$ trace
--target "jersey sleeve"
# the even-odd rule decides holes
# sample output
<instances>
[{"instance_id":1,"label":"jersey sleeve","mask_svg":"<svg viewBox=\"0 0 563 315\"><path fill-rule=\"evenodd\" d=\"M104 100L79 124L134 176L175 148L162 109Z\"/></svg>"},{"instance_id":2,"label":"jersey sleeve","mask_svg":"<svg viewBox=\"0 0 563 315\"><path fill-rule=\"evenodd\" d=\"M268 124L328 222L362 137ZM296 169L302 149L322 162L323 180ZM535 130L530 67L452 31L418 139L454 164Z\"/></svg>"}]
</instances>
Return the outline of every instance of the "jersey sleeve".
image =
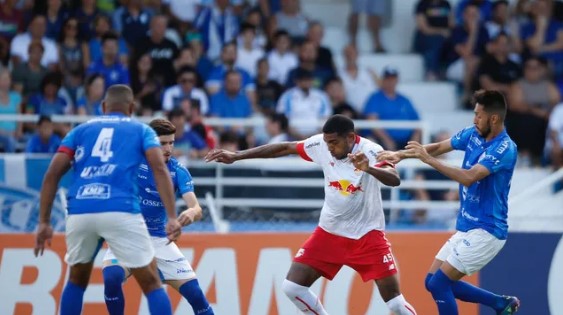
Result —
<instances>
[{"instance_id":1,"label":"jersey sleeve","mask_svg":"<svg viewBox=\"0 0 563 315\"><path fill-rule=\"evenodd\" d=\"M189 192L194 192L194 186L192 177L187 168L180 164L178 164L176 168L176 176L178 191L180 195L182 195Z\"/></svg>"},{"instance_id":2,"label":"jersey sleeve","mask_svg":"<svg viewBox=\"0 0 563 315\"><path fill-rule=\"evenodd\" d=\"M467 127L459 132L451 138L451 145L453 149L458 150L465 150L474 131L475 131L475 126L470 126L472 127Z\"/></svg>"},{"instance_id":3,"label":"jersey sleeve","mask_svg":"<svg viewBox=\"0 0 563 315\"><path fill-rule=\"evenodd\" d=\"M297 143L297 150L300 157L304 160L317 163L320 152L322 141L325 141L322 139L322 135L315 135Z\"/></svg>"},{"instance_id":4,"label":"jersey sleeve","mask_svg":"<svg viewBox=\"0 0 563 315\"><path fill-rule=\"evenodd\" d=\"M160 147L160 143L158 137L153 129L151 128L147 125L143 124L142 126L143 130L143 151L146 151L154 147Z\"/></svg>"},{"instance_id":5,"label":"jersey sleeve","mask_svg":"<svg viewBox=\"0 0 563 315\"><path fill-rule=\"evenodd\" d=\"M74 128L76 129L73 129L65 136L57 150L58 153L62 153L67 154L72 160L74 157L74 155L77 148L76 135L78 129L79 131L79 128Z\"/></svg>"},{"instance_id":6,"label":"jersey sleeve","mask_svg":"<svg viewBox=\"0 0 563 315\"><path fill-rule=\"evenodd\" d=\"M516 148L515 147L510 140L506 140L499 143L488 148L485 153L484 157L480 159L479 163L488 169L491 174L502 170L510 169L514 167L517 156Z\"/></svg>"},{"instance_id":7,"label":"jersey sleeve","mask_svg":"<svg viewBox=\"0 0 563 315\"><path fill-rule=\"evenodd\" d=\"M362 150L363 153L365 154L369 161L369 166L374 167L378 167L389 166L394 167L396 166L392 163L388 161L377 161L377 156L383 149L381 146L375 143L371 142L370 142L364 146Z\"/></svg>"}]
</instances>

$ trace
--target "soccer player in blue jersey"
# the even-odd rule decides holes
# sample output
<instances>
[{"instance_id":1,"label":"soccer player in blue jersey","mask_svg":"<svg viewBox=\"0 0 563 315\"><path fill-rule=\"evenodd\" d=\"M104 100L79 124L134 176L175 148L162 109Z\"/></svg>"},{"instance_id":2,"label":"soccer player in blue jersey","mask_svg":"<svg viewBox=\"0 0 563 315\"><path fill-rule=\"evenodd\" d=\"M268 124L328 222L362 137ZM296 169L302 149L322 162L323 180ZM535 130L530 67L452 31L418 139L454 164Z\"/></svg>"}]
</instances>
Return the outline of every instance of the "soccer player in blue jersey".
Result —
<instances>
[{"instance_id":1,"label":"soccer player in blue jersey","mask_svg":"<svg viewBox=\"0 0 563 315\"><path fill-rule=\"evenodd\" d=\"M456 232L438 252L425 281L425 286L435 299L440 315L453 315L458 314L455 298L464 301L486 305L494 309L498 315L513 314L519 309L520 302L516 297L497 295L460 280L465 276L480 270L495 257L505 244L508 232L507 218L509 189L517 157L517 148L505 130L504 123L507 107L504 97L499 91L481 90L474 93L475 114L473 125L462 130L450 139L437 143L422 145L413 141L409 142L405 150L394 152L385 152L378 155L378 159L391 161L396 163L407 158L417 158L446 176L460 183L460 191L461 208L457 219ZM465 152L462 168L451 166L442 162L435 157L453 150L461 150Z\"/></svg>"},{"instance_id":2,"label":"soccer player in blue jersey","mask_svg":"<svg viewBox=\"0 0 563 315\"><path fill-rule=\"evenodd\" d=\"M70 268L69 277L62 294L60 308L60 315L77 315L81 313L84 293L88 284L96 254L105 240L122 265L130 269L146 296L151 314L172 315L171 303L160 281L154 258L155 252L140 209L136 181L139 166L145 158L152 170L167 216L166 234L170 242L176 240L181 232L181 226L176 217L174 190L156 133L150 127L129 118L135 107L133 93L126 85L114 85L109 88L102 104L105 115L91 120L73 129L63 140L44 177L40 197L40 218L34 252L36 256L44 253L45 243L50 244L53 232L50 222L51 210L56 191L61 178L72 166L73 170L73 182L68 191L68 216L66 224L66 239L67 251L65 259Z\"/></svg>"},{"instance_id":3,"label":"soccer player in blue jersey","mask_svg":"<svg viewBox=\"0 0 563 315\"><path fill-rule=\"evenodd\" d=\"M200 287L195 274L190 264L175 244L167 241L165 228L166 220L166 212L158 192L149 166L145 163L140 165L137 177L137 184L141 202L141 208L156 254L157 265L161 279L179 292L191 305L195 314L202 315L210 315L214 314L207 300ZM176 128L171 122L165 119L158 118L151 121L150 126L157 134L163 151L163 155L168 167L175 190L185 202L188 208L179 215L178 220L184 227L202 218L202 210L195 195L192 178L188 170L177 161L172 155L174 145ZM122 288L122 283L130 274L130 270L117 259L110 248L105 254L103 272L105 301L110 315L124 315L124 298Z\"/></svg>"}]
</instances>

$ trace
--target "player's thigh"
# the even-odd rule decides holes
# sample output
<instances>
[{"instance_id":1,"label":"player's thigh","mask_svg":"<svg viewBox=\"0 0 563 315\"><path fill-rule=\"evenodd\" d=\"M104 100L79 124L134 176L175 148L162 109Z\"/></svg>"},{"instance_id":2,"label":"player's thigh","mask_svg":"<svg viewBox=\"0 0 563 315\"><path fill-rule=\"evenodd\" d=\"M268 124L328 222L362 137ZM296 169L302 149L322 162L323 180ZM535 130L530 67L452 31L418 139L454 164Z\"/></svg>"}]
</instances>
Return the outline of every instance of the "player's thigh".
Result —
<instances>
[{"instance_id":1,"label":"player's thigh","mask_svg":"<svg viewBox=\"0 0 563 315\"><path fill-rule=\"evenodd\" d=\"M136 268L131 268L131 272L133 276L136 280L144 293L146 294L156 289L159 289L162 285L161 279L159 277L155 258L147 265L142 267Z\"/></svg>"},{"instance_id":2,"label":"player's thigh","mask_svg":"<svg viewBox=\"0 0 563 315\"><path fill-rule=\"evenodd\" d=\"M456 245L446 260L453 267L464 274L470 275L481 269L495 257L505 244L506 240L500 240L483 229L475 229L469 231L463 235L463 237Z\"/></svg>"},{"instance_id":3,"label":"player's thigh","mask_svg":"<svg viewBox=\"0 0 563 315\"><path fill-rule=\"evenodd\" d=\"M122 266L129 268L138 268L149 265L154 257L154 249L143 218L142 214L134 214L123 212L113 212L109 213L105 213L104 224L98 231L106 241L117 259Z\"/></svg>"},{"instance_id":4,"label":"player's thigh","mask_svg":"<svg viewBox=\"0 0 563 315\"><path fill-rule=\"evenodd\" d=\"M152 237L152 241L155 251L155 256L160 277L164 281L181 281L185 282L192 279L196 278L196 275L192 267L186 257L184 256L175 243L170 243L167 238Z\"/></svg>"},{"instance_id":5,"label":"player's thigh","mask_svg":"<svg viewBox=\"0 0 563 315\"><path fill-rule=\"evenodd\" d=\"M111 249L112 248L108 248L103 258L102 266L104 268L112 266L118 266L122 268L123 268L125 275L125 279L127 279L131 274L130 269L121 265Z\"/></svg>"},{"instance_id":6,"label":"player's thigh","mask_svg":"<svg viewBox=\"0 0 563 315\"><path fill-rule=\"evenodd\" d=\"M75 214L67 217L65 230L67 251L65 257L67 264L71 266L77 264L86 264L92 262L97 254L103 243L103 239L97 231L97 225L99 221L99 214Z\"/></svg>"},{"instance_id":7,"label":"player's thigh","mask_svg":"<svg viewBox=\"0 0 563 315\"><path fill-rule=\"evenodd\" d=\"M457 245L463 238L466 233L458 231L449 238L440 249L438 252L435 257L435 263L431 266L434 267L438 264L442 265L440 264L442 263L437 263L436 260L442 262L446 261L447 257L453 252L453 250ZM439 265L438 267L434 272L438 269L439 269Z\"/></svg>"}]
</instances>

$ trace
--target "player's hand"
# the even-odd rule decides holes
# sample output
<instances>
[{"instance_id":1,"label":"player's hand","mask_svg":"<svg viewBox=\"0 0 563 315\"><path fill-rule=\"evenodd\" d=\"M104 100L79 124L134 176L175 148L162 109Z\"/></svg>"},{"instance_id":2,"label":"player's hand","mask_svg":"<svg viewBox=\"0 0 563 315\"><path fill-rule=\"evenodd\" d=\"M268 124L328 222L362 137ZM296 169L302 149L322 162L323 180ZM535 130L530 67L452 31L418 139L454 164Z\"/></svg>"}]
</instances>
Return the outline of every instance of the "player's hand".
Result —
<instances>
[{"instance_id":1,"label":"player's hand","mask_svg":"<svg viewBox=\"0 0 563 315\"><path fill-rule=\"evenodd\" d=\"M216 161L221 163L230 164L234 162L235 162L235 157L236 153L234 152L229 151L221 149L214 149L209 152L205 157L205 161L207 162Z\"/></svg>"},{"instance_id":2,"label":"player's hand","mask_svg":"<svg viewBox=\"0 0 563 315\"><path fill-rule=\"evenodd\" d=\"M415 158L420 159L421 161L426 163L431 157L423 146L419 143L415 141L409 141L406 147L405 147L407 150L410 157L411 155Z\"/></svg>"},{"instance_id":3,"label":"player's hand","mask_svg":"<svg viewBox=\"0 0 563 315\"><path fill-rule=\"evenodd\" d=\"M181 229L182 227L178 220L174 218L175 219L168 219L166 227L166 232L168 240L169 238L169 242L168 244L172 242L177 240L181 234Z\"/></svg>"},{"instance_id":4,"label":"player's hand","mask_svg":"<svg viewBox=\"0 0 563 315\"><path fill-rule=\"evenodd\" d=\"M182 226L186 226L189 225L195 221L195 214L192 213L194 212L189 210L191 209L188 209L184 211L180 213L180 214L178 217L178 221Z\"/></svg>"},{"instance_id":5,"label":"player's hand","mask_svg":"<svg viewBox=\"0 0 563 315\"><path fill-rule=\"evenodd\" d=\"M397 151L382 151L377 154L376 159L379 162L386 161L390 162L394 164L398 164L402 159L402 158L401 154Z\"/></svg>"},{"instance_id":6,"label":"player's hand","mask_svg":"<svg viewBox=\"0 0 563 315\"><path fill-rule=\"evenodd\" d=\"M354 167L362 171L364 171L368 170L369 166L369 160L366 155L362 152L357 152L359 153L353 154L349 153L348 156Z\"/></svg>"},{"instance_id":7,"label":"player's hand","mask_svg":"<svg viewBox=\"0 0 563 315\"><path fill-rule=\"evenodd\" d=\"M50 248L53 234L53 230L51 225L47 223L40 223L36 234L36 242L34 250L34 254L37 258L37 256L42 256L44 252L45 246L45 242Z\"/></svg>"}]
</instances>

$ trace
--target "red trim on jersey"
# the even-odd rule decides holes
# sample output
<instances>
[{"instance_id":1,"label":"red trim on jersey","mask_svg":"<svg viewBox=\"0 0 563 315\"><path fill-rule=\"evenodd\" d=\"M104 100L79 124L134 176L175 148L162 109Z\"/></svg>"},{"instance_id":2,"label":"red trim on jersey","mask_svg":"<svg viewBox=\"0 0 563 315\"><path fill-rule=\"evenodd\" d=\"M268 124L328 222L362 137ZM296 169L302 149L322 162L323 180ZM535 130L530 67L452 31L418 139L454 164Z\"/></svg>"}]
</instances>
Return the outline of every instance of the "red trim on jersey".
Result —
<instances>
[{"instance_id":1,"label":"red trim on jersey","mask_svg":"<svg viewBox=\"0 0 563 315\"><path fill-rule=\"evenodd\" d=\"M410 306L406 304L404 305L406 309L412 313L413 315L417 315L415 311L410 307L408 307Z\"/></svg>"},{"instance_id":2,"label":"red trim on jersey","mask_svg":"<svg viewBox=\"0 0 563 315\"><path fill-rule=\"evenodd\" d=\"M358 144L360 142L361 138L360 136L356 135L355 140L355 144Z\"/></svg>"},{"instance_id":3,"label":"red trim on jersey","mask_svg":"<svg viewBox=\"0 0 563 315\"><path fill-rule=\"evenodd\" d=\"M307 154L305 151L304 142L298 142L296 146L297 151L301 158L307 161L313 162L312 161L312 160Z\"/></svg>"},{"instance_id":4,"label":"red trim on jersey","mask_svg":"<svg viewBox=\"0 0 563 315\"><path fill-rule=\"evenodd\" d=\"M72 160L74 157L75 151L72 149L68 147L60 145L57 151L57 153L62 153L67 154Z\"/></svg>"},{"instance_id":5,"label":"red trim on jersey","mask_svg":"<svg viewBox=\"0 0 563 315\"><path fill-rule=\"evenodd\" d=\"M395 165L392 163L388 161L382 161L378 163L374 166L376 167L391 166L393 168L395 168Z\"/></svg>"},{"instance_id":6,"label":"red trim on jersey","mask_svg":"<svg viewBox=\"0 0 563 315\"><path fill-rule=\"evenodd\" d=\"M311 308L307 303L300 298L296 296L295 298L306 306L313 314L318 315L320 314L318 313Z\"/></svg>"}]
</instances>

